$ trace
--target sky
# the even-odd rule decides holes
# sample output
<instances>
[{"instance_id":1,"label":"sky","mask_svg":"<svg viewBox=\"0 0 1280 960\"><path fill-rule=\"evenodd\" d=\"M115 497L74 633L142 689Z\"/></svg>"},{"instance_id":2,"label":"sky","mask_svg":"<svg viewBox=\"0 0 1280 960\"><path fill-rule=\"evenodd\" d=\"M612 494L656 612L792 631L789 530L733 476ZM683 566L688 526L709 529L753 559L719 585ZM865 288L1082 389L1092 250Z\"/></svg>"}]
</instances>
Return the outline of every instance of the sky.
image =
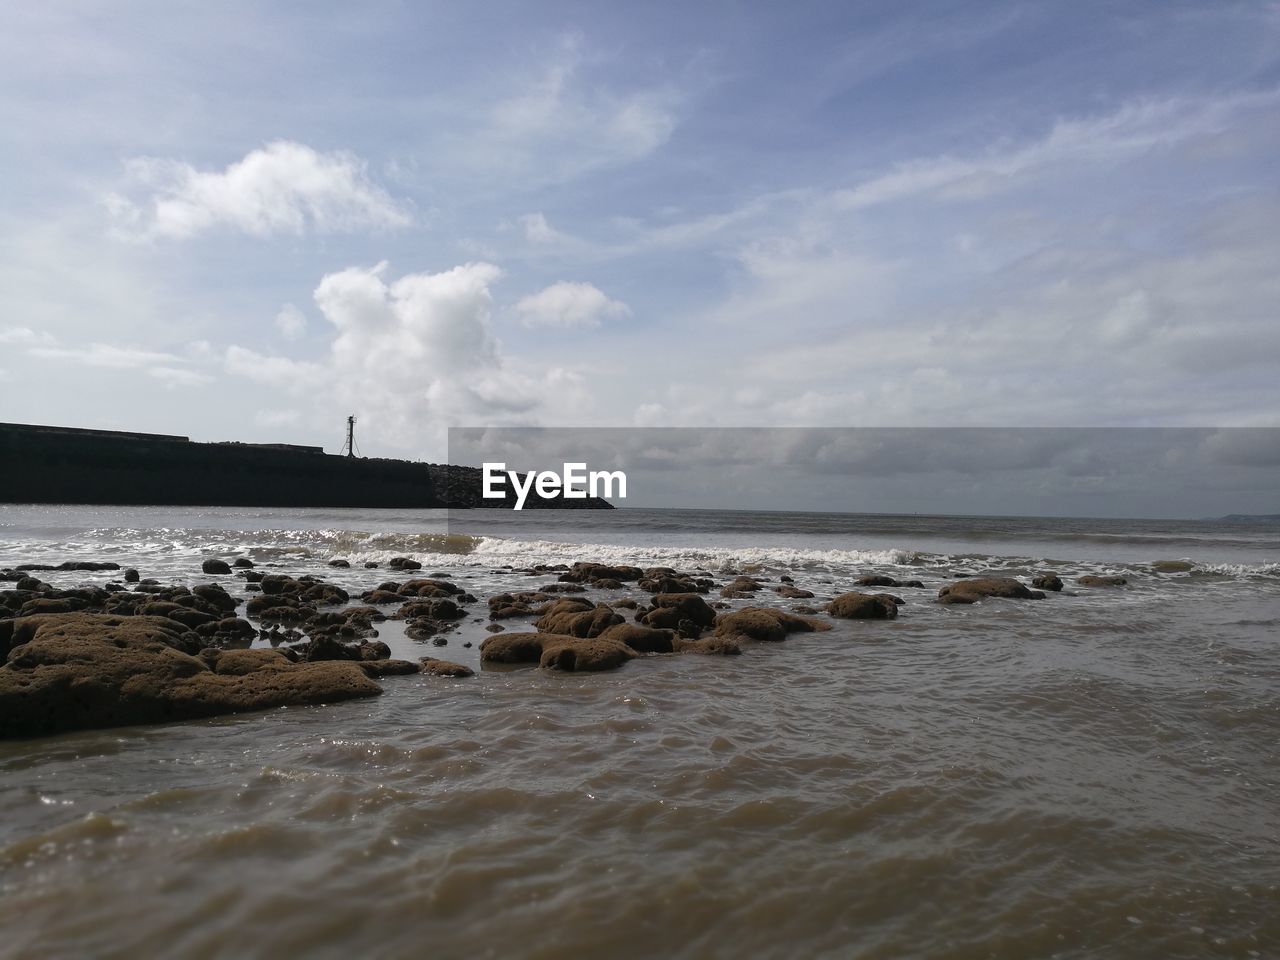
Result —
<instances>
[{"instance_id":1,"label":"sky","mask_svg":"<svg viewBox=\"0 0 1280 960\"><path fill-rule=\"evenodd\" d=\"M0 10L0 298L0 420L341 447L349 413L363 454L442 459L449 427L1280 426L1280 4L1273 2L654 2L200 4L163 2L5 4Z\"/></svg>"},{"instance_id":2,"label":"sky","mask_svg":"<svg viewBox=\"0 0 1280 960\"><path fill-rule=\"evenodd\" d=\"M619 485L607 491L617 507L783 510L863 513L1205 519L1233 514L1280 515L1280 428L989 427L887 428L739 427L511 428L454 428L449 431L448 462L474 466L502 464L565 476L567 464L579 463L572 475L619 471L625 476L625 497ZM506 472L493 465L495 477Z\"/></svg>"}]
</instances>

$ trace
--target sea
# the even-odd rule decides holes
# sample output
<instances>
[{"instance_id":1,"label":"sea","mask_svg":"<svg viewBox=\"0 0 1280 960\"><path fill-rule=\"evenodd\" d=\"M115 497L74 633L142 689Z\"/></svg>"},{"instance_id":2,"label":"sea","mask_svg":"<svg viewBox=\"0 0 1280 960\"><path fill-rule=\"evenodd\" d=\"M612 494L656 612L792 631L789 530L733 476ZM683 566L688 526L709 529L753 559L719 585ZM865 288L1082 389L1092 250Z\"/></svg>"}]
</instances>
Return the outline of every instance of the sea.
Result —
<instances>
[{"instance_id":1,"label":"sea","mask_svg":"<svg viewBox=\"0 0 1280 960\"><path fill-rule=\"evenodd\" d=\"M615 511L406 511L0 505L0 565L112 560L165 583L203 583L202 559L249 557L261 571L316 575L355 594L399 575L385 561L405 555L465 586L479 601L445 647L407 639L395 620L377 626L396 657L438 656L473 666L475 678L390 677L380 698L166 725L111 729L0 743L0 957L441 958L1191 958L1280 957L1280 523L620 509ZM768 591L727 604L820 605L872 572L925 583L890 590L906 601L895 621L834 621L832 630L746 646L741 657L650 655L605 674L481 668L488 595L555 582L529 567L583 560L677 567L725 582L741 573L814 591L814 601L783 600ZM1066 588L1043 599L937 605L937 590L963 573L1028 577L1053 571ZM119 573L39 573L56 586L113 581ZM1090 589L1076 583L1082 574L1122 575L1126 586ZM632 584L586 595L602 601L643 594Z\"/></svg>"}]
</instances>

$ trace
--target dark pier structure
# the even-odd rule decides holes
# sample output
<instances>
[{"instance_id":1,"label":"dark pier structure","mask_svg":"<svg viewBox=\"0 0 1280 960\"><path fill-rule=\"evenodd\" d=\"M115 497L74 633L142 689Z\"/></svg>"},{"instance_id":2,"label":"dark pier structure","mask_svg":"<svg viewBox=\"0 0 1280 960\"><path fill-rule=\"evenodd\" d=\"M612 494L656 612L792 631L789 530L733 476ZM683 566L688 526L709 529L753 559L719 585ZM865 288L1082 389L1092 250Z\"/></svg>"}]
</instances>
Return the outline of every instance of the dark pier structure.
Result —
<instances>
[{"instance_id":1,"label":"dark pier structure","mask_svg":"<svg viewBox=\"0 0 1280 960\"><path fill-rule=\"evenodd\" d=\"M475 468L326 454L322 448L287 444L203 443L181 436L0 423L0 502L70 504L398 508L514 507L514 493L504 501L481 498L481 470ZM603 499L540 499L532 491L524 508L612 509Z\"/></svg>"}]
</instances>

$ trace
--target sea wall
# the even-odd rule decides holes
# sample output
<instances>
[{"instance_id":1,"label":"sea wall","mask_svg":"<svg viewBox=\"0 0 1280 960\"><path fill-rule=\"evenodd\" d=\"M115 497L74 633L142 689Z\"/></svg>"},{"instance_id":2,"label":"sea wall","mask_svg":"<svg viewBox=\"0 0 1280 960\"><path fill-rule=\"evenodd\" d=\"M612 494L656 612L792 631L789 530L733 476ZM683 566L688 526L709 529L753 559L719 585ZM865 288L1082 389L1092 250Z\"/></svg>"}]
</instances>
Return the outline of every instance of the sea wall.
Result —
<instances>
[{"instance_id":1,"label":"sea wall","mask_svg":"<svg viewBox=\"0 0 1280 960\"><path fill-rule=\"evenodd\" d=\"M186 437L0 423L0 502L43 503L314 507L460 508L514 506L514 495L503 501L482 500L480 469L385 459L350 458L325 454L317 448L233 443L196 443ZM532 496L526 507L611 508L606 501L548 499L534 503Z\"/></svg>"}]
</instances>

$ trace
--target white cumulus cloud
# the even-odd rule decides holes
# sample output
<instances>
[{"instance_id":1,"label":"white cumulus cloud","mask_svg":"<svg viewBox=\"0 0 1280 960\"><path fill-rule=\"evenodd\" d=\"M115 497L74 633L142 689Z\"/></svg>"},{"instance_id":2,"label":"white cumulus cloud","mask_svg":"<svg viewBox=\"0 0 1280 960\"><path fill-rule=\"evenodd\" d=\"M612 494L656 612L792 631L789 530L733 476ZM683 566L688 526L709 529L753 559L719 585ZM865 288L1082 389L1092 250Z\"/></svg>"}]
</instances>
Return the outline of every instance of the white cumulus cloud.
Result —
<instances>
[{"instance_id":1,"label":"white cumulus cloud","mask_svg":"<svg viewBox=\"0 0 1280 960\"><path fill-rule=\"evenodd\" d=\"M516 302L515 309L526 326L563 328L598 327L603 320L624 318L631 314L630 308L623 302L611 299L602 291L590 283L580 282L559 282Z\"/></svg>"},{"instance_id":2,"label":"white cumulus cloud","mask_svg":"<svg viewBox=\"0 0 1280 960\"><path fill-rule=\"evenodd\" d=\"M326 416L355 412L365 429L392 445L411 450L440 449L446 426L496 422L521 424L534 422L536 412L551 403L580 406L584 388L569 371L553 368L524 373L503 353L492 329L493 285L502 274L497 265L474 261L437 273L413 273L389 280L386 262L370 267L352 267L324 276L314 292L315 303L334 331L328 354L318 362L266 355L236 345L227 349L224 364L228 372L297 394L313 395Z\"/></svg>"},{"instance_id":3,"label":"white cumulus cloud","mask_svg":"<svg viewBox=\"0 0 1280 960\"><path fill-rule=\"evenodd\" d=\"M183 161L136 157L126 165L127 191L111 193L104 199L119 236L131 238L187 238L220 225L254 235L291 234L394 228L410 223L408 212L368 177L365 162L348 152L321 153L306 145L289 141L276 141L253 151L221 171L202 171Z\"/></svg>"}]
</instances>

